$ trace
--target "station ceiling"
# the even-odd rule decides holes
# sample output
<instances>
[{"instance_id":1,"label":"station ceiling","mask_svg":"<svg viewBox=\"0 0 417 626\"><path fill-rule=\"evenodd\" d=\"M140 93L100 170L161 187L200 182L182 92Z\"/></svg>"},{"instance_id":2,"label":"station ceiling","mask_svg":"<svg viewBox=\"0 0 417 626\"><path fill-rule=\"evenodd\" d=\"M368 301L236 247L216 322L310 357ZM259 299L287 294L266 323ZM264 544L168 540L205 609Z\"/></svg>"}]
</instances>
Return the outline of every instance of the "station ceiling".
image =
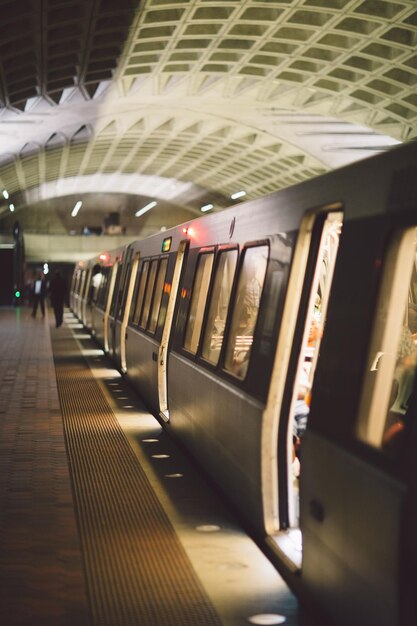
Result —
<instances>
[{"instance_id":1,"label":"station ceiling","mask_svg":"<svg viewBox=\"0 0 417 626\"><path fill-rule=\"evenodd\" d=\"M202 205L213 204L215 211L234 203L230 195L245 190L247 198L255 198L417 137L417 3L406 0L142 0L2 0L0 32L0 187L10 195L1 201L0 218L9 215L12 203L16 217L30 209L50 211L52 206L69 215L75 197L97 199L93 210L122 210L130 217L129 225L139 237L201 213ZM158 205L137 219L134 212L153 199ZM71 224L89 221L83 209ZM108 201L99 202L105 193Z\"/></svg>"}]
</instances>

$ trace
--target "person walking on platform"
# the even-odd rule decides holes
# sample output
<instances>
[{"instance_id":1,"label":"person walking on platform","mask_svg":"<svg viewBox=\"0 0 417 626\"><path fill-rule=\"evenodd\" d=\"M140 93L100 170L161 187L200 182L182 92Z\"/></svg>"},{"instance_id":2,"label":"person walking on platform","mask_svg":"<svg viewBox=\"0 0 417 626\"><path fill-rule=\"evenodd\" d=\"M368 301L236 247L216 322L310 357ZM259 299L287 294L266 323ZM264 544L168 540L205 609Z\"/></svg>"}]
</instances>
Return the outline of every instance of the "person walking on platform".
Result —
<instances>
[{"instance_id":1,"label":"person walking on platform","mask_svg":"<svg viewBox=\"0 0 417 626\"><path fill-rule=\"evenodd\" d=\"M65 279L62 276L59 270L56 270L52 279L49 286L50 294L51 304L54 310L56 324L56 328L58 328L62 325L63 319L63 314L64 302L66 297L67 287Z\"/></svg>"},{"instance_id":2,"label":"person walking on platform","mask_svg":"<svg viewBox=\"0 0 417 626\"><path fill-rule=\"evenodd\" d=\"M39 303L41 309L42 317L45 317L45 301L47 286L43 273L39 273L33 284L32 294L33 300L33 304L32 317L36 318L37 309Z\"/></svg>"}]
</instances>

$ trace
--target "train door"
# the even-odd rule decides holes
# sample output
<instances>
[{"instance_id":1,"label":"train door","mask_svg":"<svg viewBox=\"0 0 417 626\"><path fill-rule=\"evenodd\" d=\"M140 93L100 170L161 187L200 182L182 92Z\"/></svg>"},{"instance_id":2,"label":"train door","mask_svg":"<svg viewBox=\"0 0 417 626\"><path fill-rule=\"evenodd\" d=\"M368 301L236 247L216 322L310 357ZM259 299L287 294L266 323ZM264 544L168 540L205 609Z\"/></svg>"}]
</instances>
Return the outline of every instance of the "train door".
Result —
<instances>
[{"instance_id":1,"label":"train door","mask_svg":"<svg viewBox=\"0 0 417 626\"><path fill-rule=\"evenodd\" d=\"M165 421L169 421L168 395L167 392L167 369L168 347L170 337L180 280L183 263L188 242L182 241L179 245L171 288L161 341L158 352L158 397L160 417Z\"/></svg>"},{"instance_id":2,"label":"train door","mask_svg":"<svg viewBox=\"0 0 417 626\"><path fill-rule=\"evenodd\" d=\"M127 280L127 289L123 297L123 300L121 308L121 319L120 342L120 365L123 373L127 372L126 350L127 328L129 316L133 295L136 277L140 258L140 254L138 252L133 260L132 269Z\"/></svg>"},{"instance_id":3,"label":"train door","mask_svg":"<svg viewBox=\"0 0 417 626\"><path fill-rule=\"evenodd\" d=\"M311 395L314 391L314 376L320 351L320 345L325 329L326 317L343 218L343 212L330 208L317 214L308 214L302 222L293 262L278 344L270 392L264 417L263 447L269 447L268 457L263 451L263 468L265 525L269 536L269 543L286 558L292 568L297 569L302 565L302 540L299 525L299 480L302 470L301 457L302 439L307 425ZM273 452L271 446L277 447Z\"/></svg>"},{"instance_id":4,"label":"train door","mask_svg":"<svg viewBox=\"0 0 417 626\"><path fill-rule=\"evenodd\" d=\"M79 318L79 304L81 284L83 274L83 270L81 268L77 271L77 275L75 283L74 296L73 300L74 306L73 311L76 317Z\"/></svg>"},{"instance_id":5,"label":"train door","mask_svg":"<svg viewBox=\"0 0 417 626\"><path fill-rule=\"evenodd\" d=\"M78 274L78 270L74 269L71 281L70 293L69 298L70 309L73 311L74 309L74 296L76 283Z\"/></svg>"},{"instance_id":6,"label":"train door","mask_svg":"<svg viewBox=\"0 0 417 626\"><path fill-rule=\"evenodd\" d=\"M83 298L88 272L85 268L82 272L80 284L79 294L78 305L77 311L79 320L83 323Z\"/></svg>"},{"instance_id":7,"label":"train door","mask_svg":"<svg viewBox=\"0 0 417 626\"><path fill-rule=\"evenodd\" d=\"M116 259L113 265L110 278L110 282L109 289L107 295L107 299L104 316L103 322L104 330L104 348L105 352L109 352L109 322L110 308L113 300L114 288L115 290L116 277L119 265L119 259Z\"/></svg>"},{"instance_id":8,"label":"train door","mask_svg":"<svg viewBox=\"0 0 417 626\"><path fill-rule=\"evenodd\" d=\"M81 304L81 320L85 326L88 326L87 321L87 314L88 294L89 294L92 275L92 268L86 270L86 277L82 295Z\"/></svg>"},{"instance_id":9,"label":"train door","mask_svg":"<svg viewBox=\"0 0 417 626\"><path fill-rule=\"evenodd\" d=\"M122 327L125 314L126 299L131 277L131 269L132 263L133 251L130 247L125 253L121 270L120 280L116 285L117 293L115 299L113 329L112 354L116 361L117 367L121 369L121 356L122 334Z\"/></svg>"},{"instance_id":10,"label":"train door","mask_svg":"<svg viewBox=\"0 0 417 626\"><path fill-rule=\"evenodd\" d=\"M306 543L303 576L307 585L337 624L365 623L370 626L406 626L417 623L417 608L415 598L415 573L417 565L416 457L417 435L417 392L415 387L417 362L416 329L410 293L417 294L416 252L417 231L414 227L395 233L383 261L370 336L356 412L352 417L352 443L343 447L315 432L309 432L305 442L304 455L306 479L302 484L302 525ZM315 502L315 509L309 511L308 503Z\"/></svg>"},{"instance_id":11,"label":"train door","mask_svg":"<svg viewBox=\"0 0 417 626\"><path fill-rule=\"evenodd\" d=\"M90 329L93 336L95 335L95 308L97 303L98 295L99 290L102 278L102 266L97 262L92 269L92 273L91 280L88 292L86 295L87 300L86 309L86 326Z\"/></svg>"},{"instance_id":12,"label":"train door","mask_svg":"<svg viewBox=\"0 0 417 626\"><path fill-rule=\"evenodd\" d=\"M116 356L115 345L116 347L116 326L119 312L118 307L121 296L120 291L124 268L126 267L125 259L121 257L119 260L116 276L112 300L109 313L109 353L114 356Z\"/></svg>"},{"instance_id":13,"label":"train door","mask_svg":"<svg viewBox=\"0 0 417 626\"><path fill-rule=\"evenodd\" d=\"M98 282L97 287L96 298L93 307L92 332L99 344L104 348L104 326L105 314L107 303L107 296L110 286L110 279L112 271L112 266L102 266L101 272L98 276L97 281Z\"/></svg>"}]
</instances>

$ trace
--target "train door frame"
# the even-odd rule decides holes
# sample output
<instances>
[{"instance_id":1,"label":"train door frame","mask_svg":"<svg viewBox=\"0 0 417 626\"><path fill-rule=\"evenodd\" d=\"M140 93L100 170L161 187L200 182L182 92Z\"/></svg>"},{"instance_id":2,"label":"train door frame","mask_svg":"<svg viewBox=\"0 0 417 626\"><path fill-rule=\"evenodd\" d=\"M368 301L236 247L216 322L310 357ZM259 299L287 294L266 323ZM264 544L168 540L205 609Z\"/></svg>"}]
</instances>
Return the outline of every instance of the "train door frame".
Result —
<instances>
[{"instance_id":1,"label":"train door frame","mask_svg":"<svg viewBox=\"0 0 417 626\"><path fill-rule=\"evenodd\" d=\"M70 305L70 309L74 311L74 297L75 289L77 278L77 268L74 268L73 274L72 276L70 290L69 301Z\"/></svg>"},{"instance_id":2,"label":"train door frame","mask_svg":"<svg viewBox=\"0 0 417 626\"><path fill-rule=\"evenodd\" d=\"M117 349L116 345L117 337L117 327L120 303L123 297L123 293L125 285L125 273L128 269L129 263L129 259L124 250L119 257L119 266L116 274L114 291L113 295L114 301L111 302L109 314L109 325L110 329L109 336L109 352L113 358L117 358Z\"/></svg>"},{"instance_id":3,"label":"train door frame","mask_svg":"<svg viewBox=\"0 0 417 626\"><path fill-rule=\"evenodd\" d=\"M87 276L85 281L83 293L81 301L81 320L85 326L87 324L87 315L88 295L90 287L92 275L92 267L87 269Z\"/></svg>"},{"instance_id":4,"label":"train door frame","mask_svg":"<svg viewBox=\"0 0 417 626\"><path fill-rule=\"evenodd\" d=\"M74 285L73 300L73 311L76 317L78 318L78 310L77 312L78 307L79 291L82 272L82 268L80 265L76 271L76 276Z\"/></svg>"},{"instance_id":5,"label":"train door frame","mask_svg":"<svg viewBox=\"0 0 417 626\"><path fill-rule=\"evenodd\" d=\"M79 294L78 309L78 317L81 322L83 322L83 295L85 290L85 286L87 278L88 273L88 269L84 267L82 271Z\"/></svg>"},{"instance_id":6,"label":"train door frame","mask_svg":"<svg viewBox=\"0 0 417 626\"><path fill-rule=\"evenodd\" d=\"M109 329L108 325L111 303L112 303L113 295L115 284L117 271L119 264L119 257L117 257L114 262L112 268L109 290L107 295L107 299L105 312L103 320L104 336L104 350L107 354L109 351Z\"/></svg>"},{"instance_id":7,"label":"train door frame","mask_svg":"<svg viewBox=\"0 0 417 626\"><path fill-rule=\"evenodd\" d=\"M96 335L95 324L95 319L97 299L98 288L94 282L95 277L102 272L103 267L100 262L96 262L92 264L91 273L91 278L88 291L86 295L87 300L86 309L86 325L90 330L93 337ZM98 267L100 271L95 271Z\"/></svg>"},{"instance_id":8,"label":"train door frame","mask_svg":"<svg viewBox=\"0 0 417 626\"><path fill-rule=\"evenodd\" d=\"M294 337L302 327L302 337L301 346L303 346L309 317L308 312L313 290L314 277L319 259L319 250L325 224L330 214L341 214L343 219L343 206L339 203L325 205L316 210L307 211L301 221L290 274L268 396L262 420L262 489L264 524L268 545L284 560L291 571L297 571L301 568L302 554L297 545L299 532L297 530L297 541L292 536L292 530L288 525L288 514L282 511L287 505L290 489L289 484L291 468L292 421L290 411L285 411L285 402L289 387L292 398L296 384L296 375L289 381L289 370L294 354ZM285 428L285 447L278 446ZM314 267L311 276L310 261L312 253L314 257ZM297 354L297 364L301 357ZM317 225L319 230L315 232Z\"/></svg>"},{"instance_id":9,"label":"train door frame","mask_svg":"<svg viewBox=\"0 0 417 626\"><path fill-rule=\"evenodd\" d=\"M165 319L163 330L158 352L158 370L157 374L158 380L158 392L159 414L162 420L168 423L169 419L168 394L167 367L169 342L171 335L175 309L182 271L189 243L189 240L184 240L179 243L175 264L174 272L171 285L171 289Z\"/></svg>"},{"instance_id":10,"label":"train door frame","mask_svg":"<svg viewBox=\"0 0 417 626\"><path fill-rule=\"evenodd\" d=\"M124 374L127 372L126 349L126 341L128 337L127 329L133 295L137 272L140 260L140 252L137 252L133 259L129 281L126 300L122 319L120 335L120 355L121 369Z\"/></svg>"}]
</instances>

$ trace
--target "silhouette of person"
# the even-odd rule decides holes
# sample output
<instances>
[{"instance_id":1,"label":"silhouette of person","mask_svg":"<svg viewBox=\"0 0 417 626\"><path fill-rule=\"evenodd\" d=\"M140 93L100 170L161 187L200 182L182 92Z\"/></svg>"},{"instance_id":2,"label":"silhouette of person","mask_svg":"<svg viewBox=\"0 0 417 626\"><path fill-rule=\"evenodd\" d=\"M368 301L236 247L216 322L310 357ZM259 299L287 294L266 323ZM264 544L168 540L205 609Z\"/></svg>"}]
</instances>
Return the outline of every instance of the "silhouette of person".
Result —
<instances>
[{"instance_id":1,"label":"silhouette of person","mask_svg":"<svg viewBox=\"0 0 417 626\"><path fill-rule=\"evenodd\" d=\"M45 315L45 298L47 290L47 285L43 274L39 273L33 284L32 288L33 304L32 317L36 317L37 310L39 303L41 309L42 317L46 316Z\"/></svg>"},{"instance_id":2,"label":"silhouette of person","mask_svg":"<svg viewBox=\"0 0 417 626\"><path fill-rule=\"evenodd\" d=\"M51 305L54 311L55 318L56 324L56 328L58 328L62 325L63 317L63 313L64 303L66 296L67 287L65 279L62 276L59 270L56 270L52 279L49 286Z\"/></svg>"}]
</instances>

